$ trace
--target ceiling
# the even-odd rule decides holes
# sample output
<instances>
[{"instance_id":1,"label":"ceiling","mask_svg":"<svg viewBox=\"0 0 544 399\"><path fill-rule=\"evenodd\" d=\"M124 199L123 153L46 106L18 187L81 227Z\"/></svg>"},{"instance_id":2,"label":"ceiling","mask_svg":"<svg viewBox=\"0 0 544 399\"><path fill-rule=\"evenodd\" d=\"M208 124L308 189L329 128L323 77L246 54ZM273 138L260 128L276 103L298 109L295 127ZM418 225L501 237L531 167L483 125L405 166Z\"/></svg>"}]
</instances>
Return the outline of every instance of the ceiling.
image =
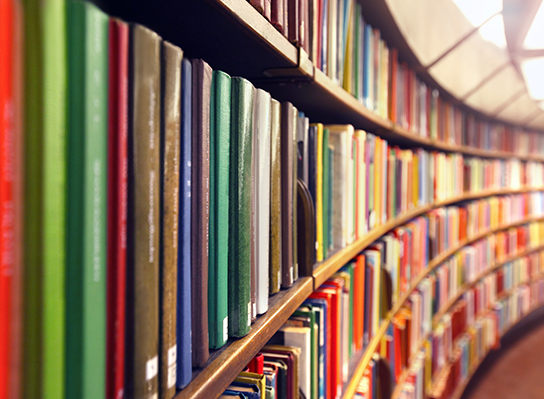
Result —
<instances>
[{"instance_id":1,"label":"ceiling","mask_svg":"<svg viewBox=\"0 0 544 399\"><path fill-rule=\"evenodd\" d=\"M530 96L520 64L529 57L544 57L544 49L536 50L523 50L523 43L542 0L503 0L502 12L507 47L501 47L486 39L486 29L499 22L499 16L495 14L474 25L452 0L384 0L391 14L404 38L426 73L453 96L467 105L484 114L512 124L540 130L544 130L544 111L540 108L539 103Z\"/></svg>"}]
</instances>

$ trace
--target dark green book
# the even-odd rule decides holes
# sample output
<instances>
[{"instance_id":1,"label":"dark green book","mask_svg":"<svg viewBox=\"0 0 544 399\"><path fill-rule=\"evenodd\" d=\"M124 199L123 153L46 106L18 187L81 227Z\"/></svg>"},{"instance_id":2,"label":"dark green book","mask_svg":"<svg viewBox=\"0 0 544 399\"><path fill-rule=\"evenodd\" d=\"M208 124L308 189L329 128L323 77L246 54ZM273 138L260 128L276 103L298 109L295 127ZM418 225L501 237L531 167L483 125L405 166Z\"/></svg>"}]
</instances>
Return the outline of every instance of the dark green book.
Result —
<instances>
[{"instance_id":1,"label":"dark green book","mask_svg":"<svg viewBox=\"0 0 544 399\"><path fill-rule=\"evenodd\" d=\"M229 286L238 288L228 291L229 317L229 335L236 337L244 336L249 332L252 314L251 303L251 267L250 263L251 255L251 192L252 133L253 103L253 86L248 80L238 78L232 78L231 115L231 155L230 176L229 221L229 263L228 267L229 277L228 281Z\"/></svg>"},{"instance_id":2,"label":"dark green book","mask_svg":"<svg viewBox=\"0 0 544 399\"><path fill-rule=\"evenodd\" d=\"M330 235L330 220L329 215L330 203L329 199L330 189L330 158L329 135L329 129L324 127L323 132L323 213L323 259L327 259L327 254L331 244Z\"/></svg>"},{"instance_id":3,"label":"dark green book","mask_svg":"<svg viewBox=\"0 0 544 399\"><path fill-rule=\"evenodd\" d=\"M214 71L212 79L210 114L210 205L209 230L210 238L209 242L208 275L208 327L210 348L216 349L224 345L228 338L228 307L229 223L229 205L230 183L229 178L230 150L231 86L231 79L229 75L220 71Z\"/></svg>"},{"instance_id":4,"label":"dark green book","mask_svg":"<svg viewBox=\"0 0 544 399\"><path fill-rule=\"evenodd\" d=\"M25 149L24 155L25 169L24 196L25 200L24 239L25 252L24 257L23 384L23 398L63 399L65 395L65 279L66 154L67 58L66 33L66 2L62 0L24 0L23 5L24 12L25 64L25 112Z\"/></svg>"},{"instance_id":5,"label":"dark green book","mask_svg":"<svg viewBox=\"0 0 544 399\"><path fill-rule=\"evenodd\" d=\"M72 1L68 3L69 61L68 141L67 154L67 180L66 293L66 398L105 398L106 309L106 236L107 190L108 76L108 17L90 2Z\"/></svg>"}]
</instances>

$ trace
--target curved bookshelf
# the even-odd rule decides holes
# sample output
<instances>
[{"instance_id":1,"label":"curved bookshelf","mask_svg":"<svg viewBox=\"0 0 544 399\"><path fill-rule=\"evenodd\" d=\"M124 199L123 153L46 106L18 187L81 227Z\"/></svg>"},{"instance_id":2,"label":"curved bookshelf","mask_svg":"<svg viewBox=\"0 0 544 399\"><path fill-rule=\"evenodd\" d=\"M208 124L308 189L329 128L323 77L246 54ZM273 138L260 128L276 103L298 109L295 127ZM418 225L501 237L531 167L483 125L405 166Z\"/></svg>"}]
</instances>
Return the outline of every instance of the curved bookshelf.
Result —
<instances>
[{"instance_id":1,"label":"curved bookshelf","mask_svg":"<svg viewBox=\"0 0 544 399\"><path fill-rule=\"evenodd\" d=\"M242 338L230 341L226 346L212 354L207 366L193 374L193 379L186 387L175 396L176 399L193 398L209 399L219 396L223 391L236 377L239 373L259 351L291 315L313 291L312 277L300 277L290 289L280 292L269 299L269 310L256 321L251 327L250 333Z\"/></svg>"},{"instance_id":2,"label":"curved bookshelf","mask_svg":"<svg viewBox=\"0 0 544 399\"><path fill-rule=\"evenodd\" d=\"M487 356L491 351L488 351L485 355L480 358L477 362L472 365L472 369L468 377L458 384L457 387L449 399L460 399L472 377L475 373L478 368L483 362ZM509 326L500 338L504 337L508 332L524 319L530 315L530 314L543 306L542 304L537 304L530 308L524 315ZM505 295L501 295L500 299L507 297L515 291L519 286L507 291ZM533 282L533 280L525 283L519 284L521 285ZM452 345L452 347L455 347L456 340ZM393 395L392 398L396 398Z\"/></svg>"},{"instance_id":3,"label":"curved bookshelf","mask_svg":"<svg viewBox=\"0 0 544 399\"><path fill-rule=\"evenodd\" d=\"M533 189L529 188L525 188L518 190L507 189L492 191L494 190L488 190L476 193L467 193L461 196L455 197L449 199L436 201L430 205L426 205L414 208L404 213L380 226L376 227L347 247L340 249L330 257L319 264L314 269L313 273L315 288L317 288L360 252L389 231L395 228L403 225L412 219L437 208L465 201L488 197L540 191L544 191L542 188ZM477 239L483 237L483 235L477 235ZM452 255L448 255L441 261ZM484 235L490 233L486 232Z\"/></svg>"},{"instance_id":4,"label":"curved bookshelf","mask_svg":"<svg viewBox=\"0 0 544 399\"><path fill-rule=\"evenodd\" d=\"M348 399L354 396L358 384L363 375L363 373L371 359L394 316L398 313L411 294L423 280L427 276L436 268L462 248L488 235L513 227L536 221L544 221L543 217L538 218L528 218L524 220L494 229L489 229L474 236L460 243L456 246L451 248L430 261L426 270L414 280L408 289L393 306L386 318L382 321L376 335L371 339L362 356L357 364L355 369L343 391L343 398ZM458 295L443 306L433 319L433 324L439 319L438 315L442 316L457 300L462 294L465 291L486 275L504 264L513 260L544 248L544 244L517 253L498 262L475 279L475 281L464 285L459 291Z\"/></svg>"},{"instance_id":5,"label":"curved bookshelf","mask_svg":"<svg viewBox=\"0 0 544 399\"><path fill-rule=\"evenodd\" d=\"M354 257L377 239L391 230L405 224L413 218L440 207L465 201L488 197L531 192L544 191L544 188L525 188L517 190L507 189L495 191L491 190L475 193L469 193L445 200L437 201L432 204L415 208L374 229L350 245L339 250L315 268L312 276L299 278L292 288L284 290L269 298L269 310L253 324L248 335L236 340L230 340L225 347L213 352L206 366L194 372L192 381L174 397L178 399L206 399L218 396L267 342L281 326L311 293ZM350 396L345 389L343 398L352 397L360 377L385 332L392 318L400 309L411 293L429 273L461 248L490 234L535 221L544 221L544 217L530 217L516 222L480 232L442 253L430 261L424 273L417 277L409 288L395 304L388 316L381 324L379 329L360 358L355 373L351 376L348 388L353 391Z\"/></svg>"},{"instance_id":6,"label":"curved bookshelf","mask_svg":"<svg viewBox=\"0 0 544 399\"><path fill-rule=\"evenodd\" d=\"M514 260L538 251L544 249L544 244L519 252L499 262L495 262L489 269L477 276L475 280L462 286L459 290L458 294L453 297L443 306L439 310L433 317L432 323L433 327L427 334L423 335L417 345L417 348L414 353L416 353L422 348L425 341L433 331L440 319L447 313L466 291L476 284L483 278L496 270L505 264ZM397 397L400 390L409 372L409 368L406 368L399 379L392 396L393 399ZM491 304L492 306L499 300L509 295L521 285L532 282L530 281L521 283L504 292L497 296L495 303ZM414 360L411 357L409 364ZM488 308L483 310L486 311L491 308ZM476 315L476 318L480 315Z\"/></svg>"},{"instance_id":7,"label":"curved bookshelf","mask_svg":"<svg viewBox=\"0 0 544 399\"><path fill-rule=\"evenodd\" d=\"M480 149L462 145L455 145L419 136L370 110L315 66L309 58L307 53L290 42L262 15L246 0L187 0L183 6L172 0L160 0L159 4L139 1L137 8L128 0L120 0L112 3L103 0L96 0L99 4L104 1L104 7L110 14L142 23L159 33L163 38L180 46L188 54L204 58L215 68L231 74L248 78L257 86L269 91L273 97L281 101L290 101L312 119L333 123L349 123L358 128L375 130L377 134L387 139L393 139L397 142L414 144L438 150L488 158L517 158L521 160L533 160L544 161L544 156ZM480 112L471 110L475 115ZM412 53L409 58L414 58Z\"/></svg>"}]
</instances>

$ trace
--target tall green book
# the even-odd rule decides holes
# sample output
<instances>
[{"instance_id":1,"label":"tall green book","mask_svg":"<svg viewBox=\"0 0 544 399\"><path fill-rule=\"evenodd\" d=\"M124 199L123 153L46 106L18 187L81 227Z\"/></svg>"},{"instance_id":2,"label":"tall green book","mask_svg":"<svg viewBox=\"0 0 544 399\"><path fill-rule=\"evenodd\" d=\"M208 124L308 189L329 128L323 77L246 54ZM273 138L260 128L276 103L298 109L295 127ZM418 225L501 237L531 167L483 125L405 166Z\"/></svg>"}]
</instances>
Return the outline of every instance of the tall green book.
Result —
<instances>
[{"instance_id":1,"label":"tall green book","mask_svg":"<svg viewBox=\"0 0 544 399\"><path fill-rule=\"evenodd\" d=\"M25 74L24 80L25 90L25 185L24 189L25 207L24 295L23 398L64 399L65 356L64 352L65 334L65 254L64 247L65 233L66 113L67 78L66 71L66 19L65 0L24 0Z\"/></svg>"},{"instance_id":2,"label":"tall green book","mask_svg":"<svg viewBox=\"0 0 544 399\"><path fill-rule=\"evenodd\" d=\"M229 177L230 155L230 148L231 88L231 77L226 73L219 71L213 71L210 110L210 209L209 226L208 291L208 328L210 348L216 349L224 345L228 338L228 265L229 243L229 204L230 184Z\"/></svg>"},{"instance_id":3,"label":"tall green book","mask_svg":"<svg viewBox=\"0 0 544 399\"><path fill-rule=\"evenodd\" d=\"M232 78L231 112L231 156L230 179L231 187L229 203L230 214L229 233L229 286L238 288L228 291L229 315L229 335L236 337L244 336L249 332L252 314L251 303L251 253L251 179L252 145L253 85L244 78Z\"/></svg>"},{"instance_id":4,"label":"tall green book","mask_svg":"<svg viewBox=\"0 0 544 399\"><path fill-rule=\"evenodd\" d=\"M72 1L67 4L68 23L69 85L67 166L66 269L66 394L67 398L95 399L104 398L105 389L106 315L106 226L107 204L108 52L108 17L90 2Z\"/></svg>"}]
</instances>

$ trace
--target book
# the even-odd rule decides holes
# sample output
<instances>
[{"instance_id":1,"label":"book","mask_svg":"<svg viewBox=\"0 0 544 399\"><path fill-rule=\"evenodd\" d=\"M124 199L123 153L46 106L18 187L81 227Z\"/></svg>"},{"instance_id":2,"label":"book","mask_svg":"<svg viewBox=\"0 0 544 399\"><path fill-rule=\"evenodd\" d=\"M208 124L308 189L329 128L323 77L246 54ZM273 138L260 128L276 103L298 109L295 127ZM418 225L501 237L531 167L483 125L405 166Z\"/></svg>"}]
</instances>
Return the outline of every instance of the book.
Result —
<instances>
[{"instance_id":1,"label":"book","mask_svg":"<svg viewBox=\"0 0 544 399\"><path fill-rule=\"evenodd\" d=\"M282 287L286 288L292 286L297 277L298 270L296 252L296 229L295 224L296 216L295 212L296 206L296 190L297 160L296 156L297 146L296 137L297 117L298 113L295 107L289 102L282 103L281 114L281 192L282 211L281 213L282 221L282 244L281 248L282 260Z\"/></svg>"},{"instance_id":2,"label":"book","mask_svg":"<svg viewBox=\"0 0 544 399\"><path fill-rule=\"evenodd\" d=\"M228 338L228 272L229 238L230 152L231 86L231 79L229 75L220 71L213 71L210 112L210 235L209 246L208 315L210 348L216 349L224 345Z\"/></svg>"},{"instance_id":3,"label":"book","mask_svg":"<svg viewBox=\"0 0 544 399\"><path fill-rule=\"evenodd\" d=\"M271 98L270 94L260 89L255 89L254 93L253 114L253 130L254 144L253 153L255 161L255 191L252 196L255 203L255 213L254 217L255 231L255 237L256 293L256 314L264 314L268 309L269 283L269 262L270 218L271 152Z\"/></svg>"},{"instance_id":4,"label":"book","mask_svg":"<svg viewBox=\"0 0 544 399\"><path fill-rule=\"evenodd\" d=\"M127 344L126 360L128 365L127 376L126 393L130 398L158 394L159 344L159 241L160 171L160 127L161 69L161 40L158 35L144 27L136 24L131 26L131 69L130 84L132 85L129 112L129 165L127 243Z\"/></svg>"},{"instance_id":5,"label":"book","mask_svg":"<svg viewBox=\"0 0 544 399\"><path fill-rule=\"evenodd\" d=\"M24 194L27 199L24 224L24 247L37 249L24 253L25 275L24 332L23 355L25 360L23 366L23 396L56 398L64 396L65 354L64 347L65 315L65 270L66 156L67 123L66 118L67 75L66 4L64 0L53 0L45 2L32 1L25 5L24 26L25 41L33 43L33 49L25 52L25 97L34 101L25 101L25 146L24 153L25 183Z\"/></svg>"},{"instance_id":6,"label":"book","mask_svg":"<svg viewBox=\"0 0 544 399\"><path fill-rule=\"evenodd\" d=\"M192 65L188 59L182 59L181 89L181 121L180 144L180 171L179 214L178 250L177 315L177 363L176 370L177 374L176 383L178 389L184 388L190 381L192 377L192 314L191 253L191 214L192 192L191 185L192 175L191 171L192 161Z\"/></svg>"},{"instance_id":7,"label":"book","mask_svg":"<svg viewBox=\"0 0 544 399\"><path fill-rule=\"evenodd\" d=\"M183 53L180 48L167 42L163 42L162 55L162 62L161 141L161 232L160 243L161 247L160 266L160 349L159 380L159 394L162 399L169 399L174 396L176 383L177 343L176 338L177 282L179 214L180 154L181 96L181 65Z\"/></svg>"},{"instance_id":8,"label":"book","mask_svg":"<svg viewBox=\"0 0 544 399\"><path fill-rule=\"evenodd\" d=\"M0 75L0 148L3 154L0 168L0 247L0 323L3 327L0 333L0 397L21 397L23 360L22 356L23 346L22 334L23 320L23 298L22 225L23 214L22 191L23 178L22 159L23 140L22 119L22 12L21 2L15 1L4 1L0 6L0 64L2 68Z\"/></svg>"},{"instance_id":9,"label":"book","mask_svg":"<svg viewBox=\"0 0 544 399\"><path fill-rule=\"evenodd\" d=\"M105 397L106 312L106 242L107 190L108 94L107 90L108 74L108 17L90 3L75 1L68 4L69 54L68 131L66 249L66 395L84 398ZM88 36L94 38L92 45L87 41Z\"/></svg>"},{"instance_id":10,"label":"book","mask_svg":"<svg viewBox=\"0 0 544 399\"><path fill-rule=\"evenodd\" d=\"M203 367L209 356L208 313L208 273L209 201L210 143L209 138L210 130L210 104L212 69L206 62L200 59L191 59L192 69L192 129L191 140L192 146L191 191L191 279L192 309L199 309L199 312L192 312L192 343L193 367Z\"/></svg>"},{"instance_id":11,"label":"book","mask_svg":"<svg viewBox=\"0 0 544 399\"><path fill-rule=\"evenodd\" d=\"M316 258L317 262L323 261L325 256L324 243L324 197L323 193L324 181L324 161L323 138L323 125L320 124L315 125L317 132L316 165L317 163L316 184L315 206L316 216L316 239L317 253Z\"/></svg>"},{"instance_id":12,"label":"book","mask_svg":"<svg viewBox=\"0 0 544 399\"><path fill-rule=\"evenodd\" d=\"M107 252L107 320L106 331L107 335L106 350L106 397L118 397L123 394L125 383L125 336L126 314L126 257L127 223L128 147L128 107L129 29L128 24L113 18L109 22L109 60L108 137L108 210L107 221L108 225Z\"/></svg>"},{"instance_id":13,"label":"book","mask_svg":"<svg viewBox=\"0 0 544 399\"><path fill-rule=\"evenodd\" d=\"M269 230L270 234L269 253L269 288L272 295L280 290L282 279L281 271L282 267L281 246L282 242L282 225L281 178L281 105L277 100L271 99L271 128L270 133L271 137L270 154L270 225Z\"/></svg>"},{"instance_id":14,"label":"book","mask_svg":"<svg viewBox=\"0 0 544 399\"><path fill-rule=\"evenodd\" d=\"M250 82L242 78L232 78L231 101L231 166L230 170L231 194L229 201L229 219L233 222L229 223L229 286L239 288L235 290L229 290L229 336L238 337L246 335L249 331L252 317L251 294L251 182L251 164L253 155L252 146L252 138L253 92L254 88Z\"/></svg>"}]
</instances>

